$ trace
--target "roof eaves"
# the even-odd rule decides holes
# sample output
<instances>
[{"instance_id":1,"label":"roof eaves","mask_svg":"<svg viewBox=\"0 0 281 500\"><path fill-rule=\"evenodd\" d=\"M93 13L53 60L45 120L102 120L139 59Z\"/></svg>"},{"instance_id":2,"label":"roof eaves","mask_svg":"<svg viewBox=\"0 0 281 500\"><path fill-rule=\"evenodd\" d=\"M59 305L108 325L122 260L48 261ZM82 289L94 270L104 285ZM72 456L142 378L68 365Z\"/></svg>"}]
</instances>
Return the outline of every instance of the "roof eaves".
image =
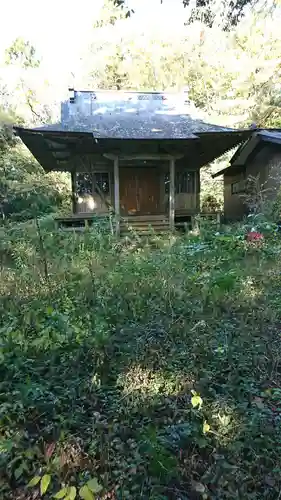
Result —
<instances>
[{"instance_id":1,"label":"roof eaves","mask_svg":"<svg viewBox=\"0 0 281 500\"><path fill-rule=\"evenodd\" d=\"M213 179L220 176L224 175L226 172L230 167L229 166L225 168L213 174L212 173L212 177Z\"/></svg>"},{"instance_id":2,"label":"roof eaves","mask_svg":"<svg viewBox=\"0 0 281 500\"><path fill-rule=\"evenodd\" d=\"M281 129L270 129L266 130L260 129L254 132L252 136L248 138L248 140L239 146L237 150L234 154L230 161L230 165L212 175L212 179L227 173L231 174L231 167L244 168L246 163L250 156L255 150L261 142L267 142L281 145Z\"/></svg>"},{"instance_id":3,"label":"roof eaves","mask_svg":"<svg viewBox=\"0 0 281 500\"><path fill-rule=\"evenodd\" d=\"M241 138L240 145L238 143L238 148L232 157L228 166L221 170L213 174L212 173L212 178L215 178L223 175L229 171L229 170L232 166L231 161L237 156L238 152L243 150L244 148L252 138L252 134L250 137L248 137L246 141L242 139ZM237 145L235 146L233 146L226 151L224 152L227 153L234 149ZM250 132L249 130L245 130L244 132Z\"/></svg>"},{"instance_id":4,"label":"roof eaves","mask_svg":"<svg viewBox=\"0 0 281 500\"><path fill-rule=\"evenodd\" d=\"M209 163L226 152L230 151L240 143L246 140L251 132L250 130L238 131L220 131L199 133L191 138L165 138L161 137L153 138L96 138L92 132L77 132L65 130L56 130L48 128L32 129L27 129L19 127L14 127L17 133L26 145L32 152L42 166L47 165L46 170L55 169L56 160L52 155L56 150L61 154L62 150L61 143L69 144L70 149L73 149L73 142L77 142L78 150L77 154L88 147L91 142L91 152L100 155L104 154L104 152L111 152L119 151L121 146L126 149L135 150L136 146L143 149L145 144L149 146L148 150L155 147L156 142L161 147L177 153L178 149L184 154L187 154L190 147L190 153L196 156L198 164L196 168L199 168ZM46 154L47 164L43 155ZM51 168L51 158L53 162L53 166ZM55 142L60 142L57 147Z\"/></svg>"},{"instance_id":5,"label":"roof eaves","mask_svg":"<svg viewBox=\"0 0 281 500\"><path fill-rule=\"evenodd\" d=\"M230 164L232 164L240 154L247 145L251 139L251 137L250 137L243 143L241 143L230 160Z\"/></svg>"},{"instance_id":6,"label":"roof eaves","mask_svg":"<svg viewBox=\"0 0 281 500\"><path fill-rule=\"evenodd\" d=\"M230 175L234 174L233 175L245 169L245 167L244 165L232 167L234 166L230 165L229 166L211 175L213 179L226 174Z\"/></svg>"},{"instance_id":7,"label":"roof eaves","mask_svg":"<svg viewBox=\"0 0 281 500\"><path fill-rule=\"evenodd\" d=\"M240 166L244 165L247 160L248 160L249 156L254 150L258 145L261 139L257 132L255 133L239 148L231 159L230 164L234 166Z\"/></svg>"},{"instance_id":8,"label":"roof eaves","mask_svg":"<svg viewBox=\"0 0 281 500\"><path fill-rule=\"evenodd\" d=\"M279 131L268 131L264 130L260 132L258 134L262 141L267 142L278 144L281 144L281 132Z\"/></svg>"}]
</instances>

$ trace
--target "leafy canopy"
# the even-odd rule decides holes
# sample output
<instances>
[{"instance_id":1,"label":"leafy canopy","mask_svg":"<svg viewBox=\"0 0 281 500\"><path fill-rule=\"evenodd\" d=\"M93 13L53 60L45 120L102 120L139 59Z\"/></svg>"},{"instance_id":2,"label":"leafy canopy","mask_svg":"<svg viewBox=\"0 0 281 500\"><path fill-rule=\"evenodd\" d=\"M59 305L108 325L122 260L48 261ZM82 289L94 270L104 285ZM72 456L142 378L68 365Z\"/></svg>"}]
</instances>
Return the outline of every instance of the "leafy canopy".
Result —
<instances>
[{"instance_id":1,"label":"leafy canopy","mask_svg":"<svg viewBox=\"0 0 281 500\"><path fill-rule=\"evenodd\" d=\"M225 22L224 28L228 28L232 26L236 26L241 19L244 15L245 8L250 5L251 6L257 2L254 0L234 0L225 5L223 9ZM195 6L192 10L190 22L199 17L207 26L211 27L213 24L216 16L216 12L218 9L218 3L214 0L196 0ZM126 0L112 0L115 5L122 8L127 7L127 3ZM191 4L191 0L181 0L185 8ZM126 17L130 17L134 13L134 9L127 9ZM160 0L161 5L165 0ZM221 4L222 7L222 1Z\"/></svg>"},{"instance_id":2,"label":"leafy canopy","mask_svg":"<svg viewBox=\"0 0 281 500\"><path fill-rule=\"evenodd\" d=\"M40 65L40 61L36 55L36 50L34 46L30 42L25 40L21 37L17 37L11 45L11 46L7 48L5 52L6 54L6 64L8 65L16 63L20 65L23 69L32 68L36 68Z\"/></svg>"}]
</instances>

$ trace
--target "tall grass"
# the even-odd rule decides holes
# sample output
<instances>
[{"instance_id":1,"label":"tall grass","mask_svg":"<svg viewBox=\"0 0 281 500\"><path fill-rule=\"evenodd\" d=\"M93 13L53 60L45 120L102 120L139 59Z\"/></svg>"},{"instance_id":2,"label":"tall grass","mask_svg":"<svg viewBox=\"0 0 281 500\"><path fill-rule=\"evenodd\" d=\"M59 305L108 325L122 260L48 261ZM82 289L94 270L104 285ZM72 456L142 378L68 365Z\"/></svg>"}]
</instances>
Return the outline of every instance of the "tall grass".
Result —
<instances>
[{"instance_id":1,"label":"tall grass","mask_svg":"<svg viewBox=\"0 0 281 500\"><path fill-rule=\"evenodd\" d=\"M247 245L240 227L216 234L208 227L199 235L173 236L118 240L99 227L82 234L57 232L50 219L34 224L12 226L1 230L1 352L0 356L1 462L2 467L1 498L32 498L39 485L29 489L26 484L35 477L47 476L51 479L44 498L50 498L65 486L65 498L83 497L85 485L93 478L99 485L91 497L124 499L251 498L277 499L280 489L280 426L281 410L279 333L281 304L280 271L281 243L270 231L262 246Z\"/></svg>"}]
</instances>

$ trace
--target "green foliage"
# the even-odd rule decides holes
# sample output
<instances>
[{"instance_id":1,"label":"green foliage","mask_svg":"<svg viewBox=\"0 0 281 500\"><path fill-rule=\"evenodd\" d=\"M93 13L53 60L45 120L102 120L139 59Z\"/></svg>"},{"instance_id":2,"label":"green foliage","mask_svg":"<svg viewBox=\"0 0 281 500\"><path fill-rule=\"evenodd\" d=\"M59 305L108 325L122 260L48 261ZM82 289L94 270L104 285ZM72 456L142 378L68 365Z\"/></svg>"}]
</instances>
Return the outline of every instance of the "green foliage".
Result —
<instances>
[{"instance_id":1,"label":"green foliage","mask_svg":"<svg viewBox=\"0 0 281 500\"><path fill-rule=\"evenodd\" d=\"M124 12L117 4L114 8L114 6L111 0L104 0L102 9L98 19L96 20L94 24L94 28L101 28L105 26L111 25L114 26L117 22L126 17Z\"/></svg>"},{"instance_id":2,"label":"green foliage","mask_svg":"<svg viewBox=\"0 0 281 500\"><path fill-rule=\"evenodd\" d=\"M0 162L1 160L1 156L11 147L15 145L16 141L13 132L12 127L18 120L11 110L8 111L0 108Z\"/></svg>"},{"instance_id":3,"label":"green foliage","mask_svg":"<svg viewBox=\"0 0 281 500\"><path fill-rule=\"evenodd\" d=\"M15 148L10 148L4 153L0 159L0 198L2 218L8 220L25 220L44 215L59 210L67 201L70 205L70 181L62 174L52 174L46 175L41 167L31 156L24 153L20 147Z\"/></svg>"},{"instance_id":4,"label":"green foliage","mask_svg":"<svg viewBox=\"0 0 281 500\"><path fill-rule=\"evenodd\" d=\"M273 219L275 222L279 222L281 219L281 191L280 186L279 189L277 191L276 196L272 204L271 209L271 215Z\"/></svg>"},{"instance_id":5,"label":"green foliage","mask_svg":"<svg viewBox=\"0 0 281 500\"><path fill-rule=\"evenodd\" d=\"M32 156L26 152L13 133L13 125L17 124L21 124L21 119L16 115L12 109L6 110L0 108L0 205L1 221L6 220L25 220L36 217L59 210L64 206L70 205L70 181L65 174L53 174L46 175L42 168Z\"/></svg>"},{"instance_id":6,"label":"green foliage","mask_svg":"<svg viewBox=\"0 0 281 500\"><path fill-rule=\"evenodd\" d=\"M88 481L86 486L89 488L92 493L96 494L101 492L103 488L102 487L98 482L96 478L94 478Z\"/></svg>"},{"instance_id":7,"label":"green foliage","mask_svg":"<svg viewBox=\"0 0 281 500\"><path fill-rule=\"evenodd\" d=\"M36 56L36 50L34 46L29 42L18 36L13 42L10 47L6 49L6 64L12 64L16 63L20 65L23 69L32 68L37 68L40 64L40 60Z\"/></svg>"},{"instance_id":8,"label":"green foliage","mask_svg":"<svg viewBox=\"0 0 281 500\"><path fill-rule=\"evenodd\" d=\"M63 488L58 492L54 495L54 498L60 500L58 499L62 499L65 498L68 492L68 488L66 487Z\"/></svg>"},{"instance_id":9,"label":"green foliage","mask_svg":"<svg viewBox=\"0 0 281 500\"><path fill-rule=\"evenodd\" d=\"M203 434L207 434L206 433L210 432L210 425L206 422L208 421L204 421L203 425L203 429L201 430L203 430Z\"/></svg>"},{"instance_id":10,"label":"green foliage","mask_svg":"<svg viewBox=\"0 0 281 500\"><path fill-rule=\"evenodd\" d=\"M236 2L224 3L221 6L212 0L197 0L193 5L193 10L191 14L191 21L197 19L203 20L206 25L212 26L216 18L216 12L219 10L224 9L224 29L229 28L236 25L244 15L244 11L249 5L253 4L253 0L236 0ZM128 10L126 0L111 0L118 7L127 8L127 17L128 17L135 12L131 9ZM191 4L190 0L181 0L185 8ZM165 0L161 0L161 5Z\"/></svg>"},{"instance_id":11,"label":"green foliage","mask_svg":"<svg viewBox=\"0 0 281 500\"><path fill-rule=\"evenodd\" d=\"M203 402L202 398L195 392L197 391L192 390L192 394L193 394L191 399L191 403L194 409L195 408L201 409Z\"/></svg>"},{"instance_id":12,"label":"green foliage","mask_svg":"<svg viewBox=\"0 0 281 500\"><path fill-rule=\"evenodd\" d=\"M115 9L107 5L98 22L104 22L102 30L99 26L93 32L88 53L84 51L85 71L83 77L89 86L95 87L141 90L179 90L188 86L190 100L203 112L207 121L222 125L247 127L254 122L262 127L269 126L273 127L280 125L280 66L279 62L281 48L278 22L273 18L269 20L265 13L249 14L246 20L230 32L226 32L220 23L215 23L212 28L207 28L203 21L189 22L184 31L174 32L168 35L152 29L146 32L122 29L131 21L118 20L115 16ZM227 8L217 10L224 17ZM108 37L109 24L112 36L110 41ZM115 20L111 23L111 11Z\"/></svg>"},{"instance_id":13,"label":"green foliage","mask_svg":"<svg viewBox=\"0 0 281 500\"><path fill-rule=\"evenodd\" d=\"M80 498L84 500L94 500L94 498L93 494L90 489L89 489L87 485L85 485L81 487L79 491Z\"/></svg>"},{"instance_id":14,"label":"green foliage","mask_svg":"<svg viewBox=\"0 0 281 500\"><path fill-rule=\"evenodd\" d=\"M98 226L82 235L56 231L51 218L39 222L40 238L35 223L8 224L1 231L0 371L1 467L4 472L0 493L2 499L25 495L27 484L38 493L46 488L46 498L67 498L96 499L104 496L116 498L189 498L199 493L230 500L238 490L241 498L275 498L280 492L280 379L277 362L280 358L279 319L281 308L280 283L280 263L281 243L271 226L261 247L252 247L243 239L247 226L228 227L216 233L210 229L202 236L117 240Z\"/></svg>"},{"instance_id":15,"label":"green foliage","mask_svg":"<svg viewBox=\"0 0 281 500\"><path fill-rule=\"evenodd\" d=\"M37 485L41 480L41 476L34 476L29 482L27 486L29 487L33 487Z\"/></svg>"},{"instance_id":16,"label":"green foliage","mask_svg":"<svg viewBox=\"0 0 281 500\"><path fill-rule=\"evenodd\" d=\"M213 195L209 194L204 197L202 201L202 211L206 213L215 213L221 209L221 206L217 198Z\"/></svg>"},{"instance_id":17,"label":"green foliage","mask_svg":"<svg viewBox=\"0 0 281 500\"><path fill-rule=\"evenodd\" d=\"M48 489L49 485L50 485L51 477L49 474L45 474L41 479L40 484L40 491L41 495L44 495Z\"/></svg>"}]
</instances>

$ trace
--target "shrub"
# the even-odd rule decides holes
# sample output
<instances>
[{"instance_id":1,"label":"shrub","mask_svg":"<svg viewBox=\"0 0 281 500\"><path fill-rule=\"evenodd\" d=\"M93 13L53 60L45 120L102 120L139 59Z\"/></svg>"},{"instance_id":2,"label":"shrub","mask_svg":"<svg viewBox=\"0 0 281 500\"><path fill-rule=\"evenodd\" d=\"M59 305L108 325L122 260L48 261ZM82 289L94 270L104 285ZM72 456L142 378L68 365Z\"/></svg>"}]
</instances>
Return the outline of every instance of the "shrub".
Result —
<instances>
[{"instance_id":1,"label":"shrub","mask_svg":"<svg viewBox=\"0 0 281 500\"><path fill-rule=\"evenodd\" d=\"M281 306L280 283L280 242L272 237L270 261L267 238L261 248L250 247L244 242L245 227L237 227L211 234L202 241L201 235L159 239L156 249L146 238L138 244L117 239L97 225L83 234L58 232L49 217L35 224L29 222L3 227L1 237L2 252L7 252L9 257L1 268L0 390L2 482L0 488L1 498L27 498L31 487L37 497L46 488L46 498L64 494L79 499L79 493L99 498L188 498L203 495L213 498L232 499L238 490L241 498L275 498L280 492L280 451L276 443L280 442L280 377L277 364L281 354L278 328Z\"/></svg>"}]
</instances>

